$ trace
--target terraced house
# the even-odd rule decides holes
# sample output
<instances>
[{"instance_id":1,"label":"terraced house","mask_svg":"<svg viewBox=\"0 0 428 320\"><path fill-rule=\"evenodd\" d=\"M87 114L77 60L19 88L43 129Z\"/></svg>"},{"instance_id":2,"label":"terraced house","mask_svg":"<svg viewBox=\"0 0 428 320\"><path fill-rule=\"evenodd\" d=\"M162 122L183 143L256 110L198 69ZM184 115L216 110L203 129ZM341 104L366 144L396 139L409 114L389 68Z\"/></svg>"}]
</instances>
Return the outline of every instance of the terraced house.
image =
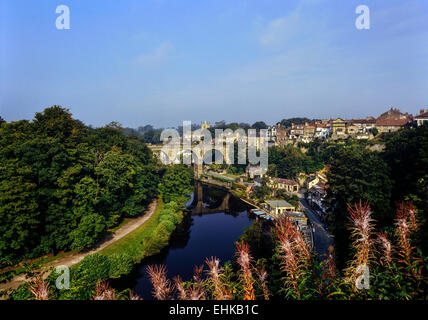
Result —
<instances>
[{"instance_id":1,"label":"terraced house","mask_svg":"<svg viewBox=\"0 0 428 320\"><path fill-rule=\"evenodd\" d=\"M279 178L270 178L269 184L269 188L270 187L276 190L285 190L286 192L293 193L298 193L299 189L299 185L296 181L287 179Z\"/></svg>"}]
</instances>

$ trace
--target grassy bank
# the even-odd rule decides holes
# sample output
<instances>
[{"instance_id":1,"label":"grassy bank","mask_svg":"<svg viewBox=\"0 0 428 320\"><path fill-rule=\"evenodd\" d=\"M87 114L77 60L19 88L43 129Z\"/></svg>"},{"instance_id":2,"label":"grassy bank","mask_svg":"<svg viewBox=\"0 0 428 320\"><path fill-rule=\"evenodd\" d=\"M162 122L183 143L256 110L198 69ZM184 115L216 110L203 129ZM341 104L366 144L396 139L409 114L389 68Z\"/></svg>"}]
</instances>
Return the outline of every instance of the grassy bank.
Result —
<instances>
[{"instance_id":1,"label":"grassy bank","mask_svg":"<svg viewBox=\"0 0 428 320\"><path fill-rule=\"evenodd\" d=\"M155 212L145 223L135 230L126 236L107 247L99 252L99 253L107 256L118 253L126 253L131 256L131 257L136 264L145 256L144 249L144 240L151 236L156 228L157 227L161 211L163 210L165 205L162 199L160 198Z\"/></svg>"}]
</instances>

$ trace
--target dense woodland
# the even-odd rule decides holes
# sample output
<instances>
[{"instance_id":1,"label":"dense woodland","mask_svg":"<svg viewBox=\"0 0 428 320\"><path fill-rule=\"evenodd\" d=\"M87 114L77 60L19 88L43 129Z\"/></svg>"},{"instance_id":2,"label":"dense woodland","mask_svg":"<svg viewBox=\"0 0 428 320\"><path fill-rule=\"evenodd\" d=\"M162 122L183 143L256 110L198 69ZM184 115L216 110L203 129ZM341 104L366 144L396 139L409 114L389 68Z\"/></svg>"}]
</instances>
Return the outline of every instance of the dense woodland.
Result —
<instances>
[{"instance_id":1,"label":"dense woodland","mask_svg":"<svg viewBox=\"0 0 428 320\"><path fill-rule=\"evenodd\" d=\"M140 138L132 135L126 136L117 124L113 123L102 128L93 129L74 119L68 110L55 106L36 114L33 121L2 122L0 129L0 268L16 263L22 259L31 258L64 250L81 250L92 246L103 237L107 229L117 226L126 217L134 217L140 215L153 198L158 195L159 171L151 152Z\"/></svg>"}]
</instances>

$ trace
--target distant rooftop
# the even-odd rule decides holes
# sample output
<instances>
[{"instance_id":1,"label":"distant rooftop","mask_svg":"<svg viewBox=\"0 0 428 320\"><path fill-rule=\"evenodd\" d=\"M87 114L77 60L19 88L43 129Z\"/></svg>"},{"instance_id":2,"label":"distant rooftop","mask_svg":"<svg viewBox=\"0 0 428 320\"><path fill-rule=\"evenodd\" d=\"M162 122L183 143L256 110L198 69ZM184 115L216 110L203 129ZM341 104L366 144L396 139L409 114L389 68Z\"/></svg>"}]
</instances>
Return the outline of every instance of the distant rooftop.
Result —
<instances>
[{"instance_id":1,"label":"distant rooftop","mask_svg":"<svg viewBox=\"0 0 428 320\"><path fill-rule=\"evenodd\" d=\"M298 183L296 181L288 179L278 178L271 178L271 180L277 183L282 183L288 185L298 185Z\"/></svg>"},{"instance_id":2,"label":"distant rooftop","mask_svg":"<svg viewBox=\"0 0 428 320\"><path fill-rule=\"evenodd\" d=\"M427 112L420 114L419 115L414 118L416 119L427 119L428 117L428 110Z\"/></svg>"},{"instance_id":3,"label":"distant rooftop","mask_svg":"<svg viewBox=\"0 0 428 320\"><path fill-rule=\"evenodd\" d=\"M307 219L306 215L302 212L287 212L286 214L291 218L300 218Z\"/></svg>"},{"instance_id":4,"label":"distant rooftop","mask_svg":"<svg viewBox=\"0 0 428 320\"><path fill-rule=\"evenodd\" d=\"M295 207L286 201L284 200L266 200L265 202L269 204L270 206L275 208L280 207Z\"/></svg>"}]
</instances>

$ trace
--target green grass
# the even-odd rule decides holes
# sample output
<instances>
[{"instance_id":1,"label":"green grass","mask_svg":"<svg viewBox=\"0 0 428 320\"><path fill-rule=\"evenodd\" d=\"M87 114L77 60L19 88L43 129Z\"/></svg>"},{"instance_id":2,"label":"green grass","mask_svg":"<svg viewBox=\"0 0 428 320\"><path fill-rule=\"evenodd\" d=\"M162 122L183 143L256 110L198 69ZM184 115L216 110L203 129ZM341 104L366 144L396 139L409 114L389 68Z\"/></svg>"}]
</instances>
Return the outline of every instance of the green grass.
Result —
<instances>
[{"instance_id":1,"label":"green grass","mask_svg":"<svg viewBox=\"0 0 428 320\"><path fill-rule=\"evenodd\" d=\"M227 176L227 177L235 179L240 177L243 175L241 174L236 174L228 173L224 173L221 175Z\"/></svg>"},{"instance_id":2,"label":"green grass","mask_svg":"<svg viewBox=\"0 0 428 320\"><path fill-rule=\"evenodd\" d=\"M24 260L17 264L13 266L7 267L1 270L0 271L0 283L7 281L18 275L29 272L29 271L38 269L51 262L61 258L68 255L75 253L75 251L71 251L67 252L61 252L55 255L47 255L34 259Z\"/></svg>"},{"instance_id":3,"label":"green grass","mask_svg":"<svg viewBox=\"0 0 428 320\"><path fill-rule=\"evenodd\" d=\"M155 213L141 226L124 237L107 247L100 251L99 253L107 256L111 255L115 253L126 253L130 255L134 261L134 262L138 263L145 256L145 252L143 242L144 238L148 237L151 235L158 225L159 215L164 206L164 204L161 198L159 198L157 207Z\"/></svg>"},{"instance_id":4,"label":"green grass","mask_svg":"<svg viewBox=\"0 0 428 320\"><path fill-rule=\"evenodd\" d=\"M114 227L107 230L107 233L111 233L111 234L115 232L121 228L129 222L132 221L132 218L124 218L120 224Z\"/></svg>"}]
</instances>

